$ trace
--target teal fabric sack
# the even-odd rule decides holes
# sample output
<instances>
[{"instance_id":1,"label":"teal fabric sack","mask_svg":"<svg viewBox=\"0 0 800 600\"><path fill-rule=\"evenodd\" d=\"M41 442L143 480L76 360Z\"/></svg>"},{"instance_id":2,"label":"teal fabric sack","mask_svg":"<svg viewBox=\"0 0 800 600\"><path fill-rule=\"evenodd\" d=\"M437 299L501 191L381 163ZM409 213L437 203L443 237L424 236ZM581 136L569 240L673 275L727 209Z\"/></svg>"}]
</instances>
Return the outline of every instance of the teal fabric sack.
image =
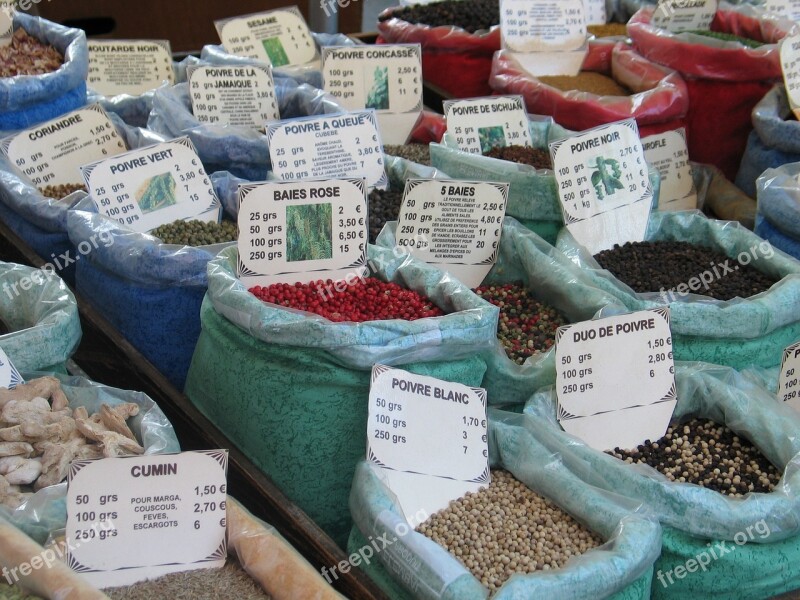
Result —
<instances>
[{"instance_id":1,"label":"teal fabric sack","mask_svg":"<svg viewBox=\"0 0 800 600\"><path fill-rule=\"evenodd\" d=\"M425 294L449 315L410 322L394 320L359 323L335 323L314 315L261 302L235 277L236 248L227 248L208 263L208 290L201 309L201 332L191 363L185 388L188 398L296 503L344 549L352 524L346 504L355 465L365 455L367 411L370 371L375 363L394 365L413 372L478 387L486 368L479 351L493 343L499 311L439 271L405 256L395 257L391 251L368 246L369 266L375 276Z\"/></svg>"},{"instance_id":2,"label":"teal fabric sack","mask_svg":"<svg viewBox=\"0 0 800 600\"><path fill-rule=\"evenodd\" d=\"M550 451L559 455L570 470L586 482L643 502L656 514L664 527L664 550L656 566L653 588L654 598L706 597L699 590L730 599L763 598L800 588L800 436L800 414L778 401L774 394L759 386L753 379L730 368L702 363L680 363L676 364L677 403L673 417L679 421L700 417L725 425L754 444L784 474L774 491L768 494L752 493L742 498L732 498L697 485L670 481L655 470L645 465L631 465L590 447L562 430L556 420L556 399L554 387L544 388L531 397L524 412L538 418L525 424ZM710 560L705 568L677 577L675 568L723 541L737 549Z\"/></svg>"},{"instance_id":3,"label":"teal fabric sack","mask_svg":"<svg viewBox=\"0 0 800 600\"><path fill-rule=\"evenodd\" d=\"M528 417L489 410L489 435L490 463L493 467L506 469L529 488L552 501L606 541L603 545L571 559L563 568L511 577L492 598L499 600L530 598L567 599L572 600L606 598L624 590L650 571L660 551L661 527L638 504L584 483L568 470L557 455L553 454L521 425ZM350 506L354 521L362 536L393 540L392 544L376 554L376 558L396 582L400 582L410 597L428 600L451 599L485 599L489 593L474 576L441 546L409 528L404 515L392 492L382 483L378 469L363 460L357 468L350 499ZM633 597L644 598L645 593Z\"/></svg>"},{"instance_id":4,"label":"teal fabric sack","mask_svg":"<svg viewBox=\"0 0 800 600\"><path fill-rule=\"evenodd\" d=\"M767 367L779 364L783 349L800 338L800 262L779 250L738 223L707 219L696 211L652 213L645 238L649 240L672 240L685 241L712 248L732 258L728 269L738 264L750 264L759 270L781 280L768 291L745 299L719 301L691 294L684 296L657 291L646 294L637 294L599 265L564 227L560 234L556 245L591 275L594 284L619 298L630 312L669 305L671 310L671 325L674 357L678 360L695 360L730 366L741 369L751 365ZM725 271L721 268L716 271L721 274Z\"/></svg>"}]
</instances>

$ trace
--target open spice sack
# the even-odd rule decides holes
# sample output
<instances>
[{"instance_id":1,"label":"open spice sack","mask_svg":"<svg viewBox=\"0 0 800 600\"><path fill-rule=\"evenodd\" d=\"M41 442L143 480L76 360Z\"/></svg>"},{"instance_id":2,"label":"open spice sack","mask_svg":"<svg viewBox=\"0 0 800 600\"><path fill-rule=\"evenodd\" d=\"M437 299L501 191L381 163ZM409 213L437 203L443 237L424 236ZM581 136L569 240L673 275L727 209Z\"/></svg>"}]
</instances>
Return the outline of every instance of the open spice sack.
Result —
<instances>
[{"instance_id":1,"label":"open spice sack","mask_svg":"<svg viewBox=\"0 0 800 600\"><path fill-rule=\"evenodd\" d=\"M208 264L208 291L200 313L202 329L184 388L188 398L211 420L302 509L344 548L351 525L346 503L355 464L365 454L365 432L371 366L377 363L396 365L413 372L478 387L486 367L479 352L494 343L498 310L436 269L403 255L396 257L391 251L368 245L369 280L389 281L423 296L445 314L410 321L397 318L359 322L335 322L318 315L260 300L235 277L237 248L226 248ZM369 304L363 297L358 304L367 311Z\"/></svg>"},{"instance_id":2,"label":"open spice sack","mask_svg":"<svg viewBox=\"0 0 800 600\"><path fill-rule=\"evenodd\" d=\"M394 599L488 598L491 586L495 599L540 597L556 599L649 598L652 567L660 551L661 527L639 504L587 484L568 471L563 462L523 426L499 422L500 411L489 410L489 461L493 470L490 488L451 503L447 512L463 505L467 515L446 519L444 514L411 516L415 530L410 527L396 498L383 482L378 468L363 460L357 467L349 504L356 525L349 550L356 552L368 545L356 546L361 539L388 539L392 541L362 567ZM512 545L513 533L498 528L522 523L528 517L528 529L535 538L530 553L509 551L510 557L491 552L489 543L456 545L464 534L458 525L473 533L482 529L498 546ZM514 508L496 504L504 489L525 506L511 518L507 513ZM440 544L449 539L454 551L462 554L460 561ZM490 518L495 507L506 515L501 524ZM491 565L495 565L497 575L485 574L483 583L477 576ZM536 519L534 511L548 513ZM574 544L574 549L558 551ZM514 415L520 422L527 417ZM476 516L477 523L468 522Z\"/></svg>"},{"instance_id":3,"label":"open spice sack","mask_svg":"<svg viewBox=\"0 0 800 600\"><path fill-rule=\"evenodd\" d=\"M750 379L732 369L709 364L677 362L675 368L677 399L670 439L653 440L659 447L645 441L646 448L599 451L563 431L556 421L557 409L555 388L543 388L531 398L524 412L537 418L525 422L525 427L584 481L644 503L656 514L664 527L662 553L656 564L652 588L653 598L717 597L729 599L766 598L800 587L800 440L797 436L800 415ZM708 467L700 462L707 452L720 456ZM679 457L684 461L679 469L669 456ZM692 559L696 562L693 570L685 568Z\"/></svg>"},{"instance_id":4,"label":"open spice sack","mask_svg":"<svg viewBox=\"0 0 800 600\"><path fill-rule=\"evenodd\" d=\"M757 181L758 211L756 221L755 232L779 249L800 260L800 184L797 179L800 174L800 163L787 163L777 168L771 168L764 171Z\"/></svg>"}]
</instances>

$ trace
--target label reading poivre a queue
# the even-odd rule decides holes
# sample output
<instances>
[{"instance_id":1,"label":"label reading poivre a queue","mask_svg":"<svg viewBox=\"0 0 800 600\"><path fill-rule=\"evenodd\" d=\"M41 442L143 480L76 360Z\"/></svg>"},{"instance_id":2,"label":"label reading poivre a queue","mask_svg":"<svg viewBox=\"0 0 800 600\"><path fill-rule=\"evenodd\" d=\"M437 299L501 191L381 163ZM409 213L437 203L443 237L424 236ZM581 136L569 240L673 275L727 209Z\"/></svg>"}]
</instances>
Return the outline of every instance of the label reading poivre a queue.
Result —
<instances>
[{"instance_id":1,"label":"label reading poivre a queue","mask_svg":"<svg viewBox=\"0 0 800 600\"><path fill-rule=\"evenodd\" d=\"M786 92L790 106L796 118L800 119L800 33L794 35L788 36L782 40L779 45L779 50L782 69Z\"/></svg>"},{"instance_id":2,"label":"label reading poivre a queue","mask_svg":"<svg viewBox=\"0 0 800 600\"><path fill-rule=\"evenodd\" d=\"M202 123L237 126L257 129L263 127L265 122L280 118L271 69L267 66L252 65L244 66L218 66L204 65L187 68L190 99L194 116Z\"/></svg>"},{"instance_id":3,"label":"label reading poivre a queue","mask_svg":"<svg viewBox=\"0 0 800 600\"><path fill-rule=\"evenodd\" d=\"M658 209L662 211L669 210L690 210L697 207L697 195L690 166L684 128L647 136L641 140L645 158L647 163L658 169L661 178Z\"/></svg>"},{"instance_id":4,"label":"label reading poivre a queue","mask_svg":"<svg viewBox=\"0 0 800 600\"><path fill-rule=\"evenodd\" d=\"M717 0L659 0L658 4L654 10L651 20L652 26L676 33L694 30L708 30L717 10Z\"/></svg>"},{"instance_id":5,"label":"label reading poivre a queue","mask_svg":"<svg viewBox=\"0 0 800 600\"><path fill-rule=\"evenodd\" d=\"M778 392L778 396L781 401L785 402L794 409L800 411L800 341L784 349L779 377Z\"/></svg>"},{"instance_id":6,"label":"label reading poivre a queue","mask_svg":"<svg viewBox=\"0 0 800 600\"><path fill-rule=\"evenodd\" d=\"M443 106L447 124L447 130L461 150L470 153L482 154L496 147L517 146L532 146L527 114L523 98L519 96L498 96L494 97L444 101Z\"/></svg>"},{"instance_id":7,"label":"label reading poivre a queue","mask_svg":"<svg viewBox=\"0 0 800 600\"><path fill-rule=\"evenodd\" d=\"M165 82L175 84L175 74L172 62L172 52L169 40L103 40L91 39L87 41L89 53L89 67L87 81L89 87L103 95L111 97L122 94L139 95L156 88Z\"/></svg>"},{"instance_id":8,"label":"label reading poivre a queue","mask_svg":"<svg viewBox=\"0 0 800 600\"><path fill-rule=\"evenodd\" d=\"M203 568L222 567L226 558L227 450L206 450L193 452L74 461L70 466L66 502L66 539L68 546L67 564L91 584L99 588L124 586L170 573Z\"/></svg>"}]
</instances>

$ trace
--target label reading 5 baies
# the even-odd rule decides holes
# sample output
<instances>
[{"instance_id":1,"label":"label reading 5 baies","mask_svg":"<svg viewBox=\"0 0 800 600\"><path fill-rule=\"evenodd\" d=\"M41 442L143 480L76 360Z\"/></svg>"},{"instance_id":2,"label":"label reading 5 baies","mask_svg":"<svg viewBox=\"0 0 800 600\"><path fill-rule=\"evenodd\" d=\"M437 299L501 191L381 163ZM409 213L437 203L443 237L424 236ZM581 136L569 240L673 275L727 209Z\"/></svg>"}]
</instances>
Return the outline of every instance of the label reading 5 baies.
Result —
<instances>
[{"instance_id":1,"label":"label reading 5 baies","mask_svg":"<svg viewBox=\"0 0 800 600\"><path fill-rule=\"evenodd\" d=\"M393 45L347 46L326 47L322 48L322 71L325 90L338 100L347 110L373 109L377 111L383 142L387 144L404 144L408 138L421 113L423 105L422 92L421 50L419 44L398 44Z\"/></svg>"},{"instance_id":2,"label":"label reading 5 baies","mask_svg":"<svg viewBox=\"0 0 800 600\"><path fill-rule=\"evenodd\" d=\"M693 30L707 30L712 22L717 9L717 0L659 0L658 4L653 13L651 23L655 27L662 28L674 33Z\"/></svg>"},{"instance_id":3,"label":"label reading 5 baies","mask_svg":"<svg viewBox=\"0 0 800 600\"><path fill-rule=\"evenodd\" d=\"M88 40L89 58L89 68L87 82L90 88L106 96L115 96L121 94L138 95L158 87L165 81L171 84L175 84L175 74L172 62L172 54L169 40Z\"/></svg>"},{"instance_id":4,"label":"label reading 5 baies","mask_svg":"<svg viewBox=\"0 0 800 600\"><path fill-rule=\"evenodd\" d=\"M263 127L264 122L280 118L271 71L269 67L254 65L250 66L200 66L187 68L193 115L202 123L258 128Z\"/></svg>"},{"instance_id":5,"label":"label reading 5 baies","mask_svg":"<svg viewBox=\"0 0 800 600\"><path fill-rule=\"evenodd\" d=\"M261 61L276 67L307 64L316 58L316 48L308 26L296 6L223 20L215 21L218 34L226 50L233 54Z\"/></svg>"},{"instance_id":6,"label":"label reading 5 baies","mask_svg":"<svg viewBox=\"0 0 800 600\"><path fill-rule=\"evenodd\" d=\"M161 225L178 220L218 221L220 204L194 147L187 136L129 152L125 154L83 166L81 170L92 198L99 212L114 219L138 232L147 232Z\"/></svg>"},{"instance_id":7,"label":"label reading 5 baies","mask_svg":"<svg viewBox=\"0 0 800 600\"><path fill-rule=\"evenodd\" d=\"M447 123L447 130L454 138L459 148L464 152L483 154L496 147L517 146L532 146L524 102L521 96L499 96L497 97L445 101L443 105Z\"/></svg>"},{"instance_id":8,"label":"label reading 5 baies","mask_svg":"<svg viewBox=\"0 0 800 600\"><path fill-rule=\"evenodd\" d=\"M514 52L525 53L547 51L573 51L583 46L586 40L586 25L583 0L501 0L501 27L504 47Z\"/></svg>"},{"instance_id":9,"label":"label reading 5 baies","mask_svg":"<svg viewBox=\"0 0 800 600\"><path fill-rule=\"evenodd\" d=\"M82 182L80 167L87 162L115 155L125 151L126 147L103 109L98 105L90 105L11 136L2 141L2 151L17 168L37 187L51 185L78 184Z\"/></svg>"}]
</instances>

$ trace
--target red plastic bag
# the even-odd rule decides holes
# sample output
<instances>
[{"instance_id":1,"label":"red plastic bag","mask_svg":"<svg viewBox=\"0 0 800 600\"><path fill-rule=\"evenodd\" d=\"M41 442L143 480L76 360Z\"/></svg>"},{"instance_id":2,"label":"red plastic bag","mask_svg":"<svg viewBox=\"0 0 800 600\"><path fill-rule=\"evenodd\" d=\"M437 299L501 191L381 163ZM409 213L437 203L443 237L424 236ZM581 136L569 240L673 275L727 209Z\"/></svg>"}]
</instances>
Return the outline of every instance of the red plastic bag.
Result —
<instances>
[{"instance_id":1,"label":"red plastic bag","mask_svg":"<svg viewBox=\"0 0 800 600\"><path fill-rule=\"evenodd\" d=\"M410 143L418 143L427 144L440 142L446 130L446 123L444 115L425 110L415 126L410 136Z\"/></svg>"},{"instance_id":2,"label":"red plastic bag","mask_svg":"<svg viewBox=\"0 0 800 600\"><path fill-rule=\"evenodd\" d=\"M764 47L748 48L737 42L726 42L689 33L675 34L649 25L654 9L650 7L639 10L628 23L628 34L637 50L650 60L676 70L685 77L690 102L687 117L687 140L690 158L694 161L713 164L722 170L728 179L734 180L752 127L751 112L756 104L782 76L777 41L799 30L795 23L747 5L734 6L722 4L711 25L711 30L765 42Z\"/></svg>"},{"instance_id":3,"label":"red plastic bag","mask_svg":"<svg viewBox=\"0 0 800 600\"><path fill-rule=\"evenodd\" d=\"M583 70L602 72L637 93L631 96L603 96L578 90L562 91L543 83L525 71L516 60L503 50L496 54L489 83L495 91L506 94L521 94L525 99L529 113L552 116L555 121L566 128L580 131L608 123L635 117L642 137L683 126L683 118L688 111L689 98L686 85L680 75L645 59L624 43L618 42L612 46L609 61L601 60L605 55L599 52L594 53L595 60L584 62Z\"/></svg>"}]
</instances>

